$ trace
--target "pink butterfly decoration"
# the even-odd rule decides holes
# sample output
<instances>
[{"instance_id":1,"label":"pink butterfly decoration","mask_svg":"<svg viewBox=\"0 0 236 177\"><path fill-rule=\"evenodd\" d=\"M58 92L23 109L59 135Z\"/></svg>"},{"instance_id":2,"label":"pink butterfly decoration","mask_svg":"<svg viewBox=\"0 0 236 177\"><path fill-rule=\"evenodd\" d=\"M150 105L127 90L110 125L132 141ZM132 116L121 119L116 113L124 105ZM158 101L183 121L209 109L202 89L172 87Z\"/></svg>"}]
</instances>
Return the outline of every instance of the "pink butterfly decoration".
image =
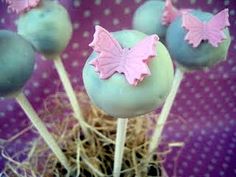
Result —
<instances>
[{"instance_id":1,"label":"pink butterfly decoration","mask_svg":"<svg viewBox=\"0 0 236 177\"><path fill-rule=\"evenodd\" d=\"M166 1L163 14L162 19L162 24L165 25L169 25L177 16L181 15L181 12L173 6L173 5L171 1L172 0L166 0Z\"/></svg>"},{"instance_id":2,"label":"pink butterfly decoration","mask_svg":"<svg viewBox=\"0 0 236 177\"><path fill-rule=\"evenodd\" d=\"M114 39L110 33L106 30L100 26L96 26L96 30L94 36L94 40L88 45L91 47L97 52L99 53L99 56L89 63L94 66L96 71L98 72L101 79L107 79L116 73L124 74L128 83L135 86L147 76L151 75L150 71L148 67L148 63L156 54L156 46L159 39L158 35L152 35L146 37L132 48L122 48L116 39Z\"/></svg>"},{"instance_id":3,"label":"pink butterfly decoration","mask_svg":"<svg viewBox=\"0 0 236 177\"><path fill-rule=\"evenodd\" d=\"M39 4L40 0L7 0L5 1L9 4L8 8L17 13L19 13L29 10L34 7L35 7Z\"/></svg>"},{"instance_id":4,"label":"pink butterfly decoration","mask_svg":"<svg viewBox=\"0 0 236 177\"><path fill-rule=\"evenodd\" d=\"M199 46L202 40L208 40L209 43L214 47L218 47L218 46L223 40L227 38L223 30L228 26L230 26L229 19L228 9L225 9L220 12L214 16L212 18L209 22L203 22L201 21L196 17L188 13L183 14L183 19L182 26L187 29L188 33L186 34L185 39L186 40L195 48Z\"/></svg>"}]
</instances>

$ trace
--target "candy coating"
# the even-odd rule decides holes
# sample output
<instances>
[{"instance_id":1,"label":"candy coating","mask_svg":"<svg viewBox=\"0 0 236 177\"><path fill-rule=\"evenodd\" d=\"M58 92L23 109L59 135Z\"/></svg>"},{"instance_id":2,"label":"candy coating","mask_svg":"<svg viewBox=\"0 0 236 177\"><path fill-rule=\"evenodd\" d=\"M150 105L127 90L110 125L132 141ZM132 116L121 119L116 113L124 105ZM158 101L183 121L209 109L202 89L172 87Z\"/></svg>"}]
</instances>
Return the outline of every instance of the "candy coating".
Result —
<instances>
[{"instance_id":1,"label":"candy coating","mask_svg":"<svg viewBox=\"0 0 236 177\"><path fill-rule=\"evenodd\" d=\"M123 118L133 117L151 112L161 105L164 101L170 90L172 84L173 78L173 67L172 62L167 50L161 42L158 42L157 47L157 57L153 58L149 64L148 64L151 72L151 76L147 77L141 82L137 86L133 86L128 83L124 76L124 75L116 73L113 76L106 80L100 79L98 74L95 70L93 66L88 63L97 56L97 53L93 52L87 61L84 67L83 72L83 79L86 90L90 98L95 105L114 117L118 117ZM126 47L128 48L132 47L139 41L145 37L145 34L137 31L131 30L123 30L112 34L118 40L122 47Z\"/></svg>"},{"instance_id":2,"label":"candy coating","mask_svg":"<svg viewBox=\"0 0 236 177\"><path fill-rule=\"evenodd\" d=\"M72 34L72 26L67 10L63 6L56 2L51 1L45 1L42 5L29 11L21 16L20 17L17 22L17 27L18 33L31 42L37 50L50 58L61 53L67 46Z\"/></svg>"},{"instance_id":3,"label":"candy coating","mask_svg":"<svg viewBox=\"0 0 236 177\"><path fill-rule=\"evenodd\" d=\"M35 60L35 54L32 45L27 41L20 36L13 32L5 30L0 30L0 97L8 96L9 95L20 90L26 83L32 74L34 66Z\"/></svg>"},{"instance_id":4,"label":"candy coating","mask_svg":"<svg viewBox=\"0 0 236 177\"><path fill-rule=\"evenodd\" d=\"M226 59L231 40L228 28L227 27L224 31L227 37L218 47L214 47L207 41L202 41L200 45L199 46L195 48L185 40L185 37L187 33L187 30L182 27L182 16L180 16L173 22L172 22L167 31L166 39L166 43L168 47L171 57L176 60L177 63L188 69L202 69L210 67L220 62L221 61ZM213 15L209 13L200 11L193 10L191 13L195 16L202 21L209 21L212 17Z\"/></svg>"},{"instance_id":5,"label":"candy coating","mask_svg":"<svg viewBox=\"0 0 236 177\"><path fill-rule=\"evenodd\" d=\"M152 34L156 34L162 39L165 37L167 26L163 25L162 22L162 17L165 5L165 3L164 1L154 0L149 0L151 1L147 1L136 10L133 19L133 28L138 31L140 31L144 33L149 35Z\"/></svg>"}]
</instances>

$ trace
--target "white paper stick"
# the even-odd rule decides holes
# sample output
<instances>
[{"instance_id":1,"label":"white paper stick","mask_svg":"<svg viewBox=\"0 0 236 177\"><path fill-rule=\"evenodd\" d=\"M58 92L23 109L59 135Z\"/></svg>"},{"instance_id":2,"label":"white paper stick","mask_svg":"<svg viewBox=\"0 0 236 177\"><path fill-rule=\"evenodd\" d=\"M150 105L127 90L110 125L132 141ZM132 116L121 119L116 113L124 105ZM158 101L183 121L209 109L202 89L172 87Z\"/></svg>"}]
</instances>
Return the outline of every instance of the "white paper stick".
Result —
<instances>
[{"instance_id":1,"label":"white paper stick","mask_svg":"<svg viewBox=\"0 0 236 177\"><path fill-rule=\"evenodd\" d=\"M83 124L84 120L79 103L78 102L76 95L73 89L67 73L62 62L61 58L58 56L53 60L55 65L55 67L57 71L62 82L64 88L71 104L73 110L76 118L78 119L79 123ZM84 126L80 126L83 128L84 128ZM86 131L85 129L84 131Z\"/></svg>"},{"instance_id":2,"label":"white paper stick","mask_svg":"<svg viewBox=\"0 0 236 177\"><path fill-rule=\"evenodd\" d=\"M84 125L84 120L80 106L75 93L73 89L67 73L65 69L61 59L60 56L57 56L54 60L55 67L58 73L63 85L70 102L76 118L78 119L80 126L85 136L88 136L88 133L86 128ZM80 173L80 152L78 152L81 149L77 149L77 160L76 159L77 165L77 175L81 174ZM78 144L77 147L77 148L81 146ZM80 143L79 140L77 143Z\"/></svg>"},{"instance_id":3,"label":"white paper stick","mask_svg":"<svg viewBox=\"0 0 236 177\"><path fill-rule=\"evenodd\" d=\"M16 97L16 99L19 104L25 112L28 117L32 123L36 128L46 143L56 156L64 167L67 169L68 173L70 173L70 166L68 160L64 154L55 140L49 132L46 127L42 121L38 116L36 112L31 105L28 100L23 93L19 93Z\"/></svg>"},{"instance_id":4,"label":"white paper stick","mask_svg":"<svg viewBox=\"0 0 236 177\"><path fill-rule=\"evenodd\" d=\"M166 122L172 106L179 87L184 75L183 71L182 71L178 68L177 67L176 71L172 87L170 92L163 107L160 115L157 121L155 129L150 141L149 148L149 153L152 153L159 145L160 140L163 129Z\"/></svg>"},{"instance_id":5,"label":"white paper stick","mask_svg":"<svg viewBox=\"0 0 236 177\"><path fill-rule=\"evenodd\" d=\"M116 137L115 152L114 162L113 175L115 177L119 177L120 175L122 162L124 150L124 148L126 137L127 128L128 120L127 118L118 118L117 123L117 133Z\"/></svg>"}]
</instances>

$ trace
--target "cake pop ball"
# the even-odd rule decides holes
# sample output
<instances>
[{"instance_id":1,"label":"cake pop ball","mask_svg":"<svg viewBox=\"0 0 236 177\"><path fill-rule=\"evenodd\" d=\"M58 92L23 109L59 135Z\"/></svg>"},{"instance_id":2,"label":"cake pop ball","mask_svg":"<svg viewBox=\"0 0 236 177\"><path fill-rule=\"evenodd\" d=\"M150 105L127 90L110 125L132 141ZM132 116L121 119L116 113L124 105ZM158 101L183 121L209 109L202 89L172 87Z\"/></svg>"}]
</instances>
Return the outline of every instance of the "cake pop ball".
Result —
<instances>
[{"instance_id":1,"label":"cake pop ball","mask_svg":"<svg viewBox=\"0 0 236 177\"><path fill-rule=\"evenodd\" d=\"M221 61L226 59L231 40L228 28L229 24L228 17L228 9L226 9L214 16L213 14L201 11L193 10L191 12L185 13L174 20L169 27L167 31L166 40L167 45L170 53L173 59L175 59L177 63L185 68L190 69L202 69L210 67ZM205 26L207 29L204 31Z\"/></svg>"},{"instance_id":2,"label":"cake pop ball","mask_svg":"<svg viewBox=\"0 0 236 177\"><path fill-rule=\"evenodd\" d=\"M38 116L36 112L33 108L28 100L21 91L22 88L26 83L32 74L35 62L35 52L32 45L26 40L19 35L13 32L5 30L0 30L0 54L1 52L0 59L0 97L5 97L9 96L14 97L19 104L27 115L30 120L35 127L48 145L55 154L59 160L65 167L69 172L70 168L68 161L66 157L52 136L48 131L44 124Z\"/></svg>"},{"instance_id":3,"label":"cake pop ball","mask_svg":"<svg viewBox=\"0 0 236 177\"><path fill-rule=\"evenodd\" d=\"M67 46L72 35L72 26L67 10L61 5L56 1L50 1L44 0L36 7L21 15L17 22L17 27L18 33L31 42L36 49L43 54L48 58L53 58L61 53Z\"/></svg>"},{"instance_id":4,"label":"cake pop ball","mask_svg":"<svg viewBox=\"0 0 236 177\"><path fill-rule=\"evenodd\" d=\"M162 20L162 16L164 12L165 7L165 3L164 1L156 0L149 0L151 1L147 1L136 10L133 19L133 28L138 31L140 31L144 33L149 35L153 34L157 34L162 40L164 38L166 33L167 27L166 25L163 25Z\"/></svg>"},{"instance_id":5,"label":"cake pop ball","mask_svg":"<svg viewBox=\"0 0 236 177\"><path fill-rule=\"evenodd\" d=\"M213 65L226 58L227 53L230 43L230 39L229 32L227 27L230 25L228 18L229 18L228 9L226 9L213 16L212 14L200 11L193 10L187 11L173 21L169 27L167 31L167 44L172 57L177 61L178 65L176 69L175 75L172 88L169 95L166 100L161 112L159 118L156 123L155 129L151 138L149 146L149 153L153 153L157 149L159 144L161 140L161 135L165 125L172 106L181 83L184 77L185 72L192 69L202 69Z\"/></svg>"},{"instance_id":6,"label":"cake pop ball","mask_svg":"<svg viewBox=\"0 0 236 177\"><path fill-rule=\"evenodd\" d=\"M134 117L148 113L154 110L163 103L171 88L174 73L171 59L167 50L161 42L157 41L156 45L154 49L155 57L151 57L147 64L150 70L150 75L140 78L139 82L133 83L133 85L129 82L123 73L111 71L104 72L102 76L97 71L97 66L103 62L97 64L96 61L99 55L97 52L93 52L85 64L83 71L83 79L86 90L93 103L107 113L115 117L122 118ZM109 34L115 39L116 43L128 52L141 41L147 36L143 33L133 30L123 30ZM105 45L99 44L103 49L110 51L111 56L116 51L110 50L110 45ZM147 51L143 47L138 54L137 52L137 57ZM111 77L105 79L100 77L105 77L108 72L113 72ZM100 37L94 37L94 39L101 39L101 43L108 39L105 37L104 39ZM134 53L134 57L130 57L131 62L136 60ZM136 66L135 72L143 70ZM104 31L101 34L106 36L108 32ZM118 63L122 58L116 58ZM96 32L100 27L96 27ZM91 63L95 63L95 67ZM148 42L146 45L150 45Z\"/></svg>"},{"instance_id":7,"label":"cake pop ball","mask_svg":"<svg viewBox=\"0 0 236 177\"><path fill-rule=\"evenodd\" d=\"M24 8L16 8L18 10L23 9L22 13L17 22L17 27L18 33L23 36L32 43L36 50L42 54L48 59L53 59L54 64L57 71L70 101L76 119L80 120L80 126L84 122L82 112L79 105L77 98L70 81L67 73L64 67L62 60L60 56L63 51L67 46L71 38L72 34L72 24L67 11L58 1L46 0L33 0L37 3ZM85 132L84 126L82 126L83 132ZM29 4L27 1L25 5ZM9 5L12 7L12 4Z\"/></svg>"},{"instance_id":8,"label":"cake pop ball","mask_svg":"<svg viewBox=\"0 0 236 177\"><path fill-rule=\"evenodd\" d=\"M1 52L0 59L0 97L10 96L10 95L15 93L16 92L20 91L32 74L35 62L35 55L34 50L31 44L19 35L13 32L5 30L0 30L0 54Z\"/></svg>"}]
</instances>

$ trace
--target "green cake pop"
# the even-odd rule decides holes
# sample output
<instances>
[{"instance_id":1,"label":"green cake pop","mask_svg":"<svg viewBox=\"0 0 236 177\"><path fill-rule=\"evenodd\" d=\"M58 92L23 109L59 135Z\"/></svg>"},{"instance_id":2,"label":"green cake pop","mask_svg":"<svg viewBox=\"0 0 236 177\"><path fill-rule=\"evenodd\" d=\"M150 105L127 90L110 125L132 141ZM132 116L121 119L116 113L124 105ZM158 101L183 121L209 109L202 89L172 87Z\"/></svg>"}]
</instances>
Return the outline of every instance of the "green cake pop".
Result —
<instances>
[{"instance_id":1,"label":"green cake pop","mask_svg":"<svg viewBox=\"0 0 236 177\"><path fill-rule=\"evenodd\" d=\"M5 30L0 30L0 54L1 52L0 59L0 96L3 97L8 96L15 93L16 92L21 91L22 87L26 84L27 80L31 77L33 71L35 60L35 55L34 50L31 44L20 36L13 32Z\"/></svg>"},{"instance_id":2,"label":"green cake pop","mask_svg":"<svg viewBox=\"0 0 236 177\"><path fill-rule=\"evenodd\" d=\"M151 74L150 76L144 78L139 84L135 86L128 83L125 78L124 74L115 73L109 78L104 80L99 77L99 75L94 68L90 63L97 58L97 53L95 52L89 57L84 67L83 72L83 78L86 90L92 101L99 107L109 114L115 117L124 117L122 118L133 117L145 114L154 110L163 103L165 99L168 94L172 84L173 76L173 68L171 59L167 50L162 43L158 41L156 51L156 57L149 62L149 66ZM111 33L114 37L120 44L124 48L130 48L132 47L141 40L147 36L145 34L134 30L124 30L119 32ZM145 53L145 49L142 49L138 52ZM130 58L130 63L136 58ZM138 65L136 69L138 71Z\"/></svg>"},{"instance_id":3,"label":"green cake pop","mask_svg":"<svg viewBox=\"0 0 236 177\"><path fill-rule=\"evenodd\" d=\"M44 0L34 0L30 1L26 1L24 6L19 7L17 1L10 1L9 7L18 11L22 12L22 13L17 21L17 31L25 38L32 43L36 50L42 54L48 59L53 59L54 64L62 82L71 104L75 117L79 121L84 134L87 135L87 131L84 125L84 119L75 93L63 64L60 56L61 54L67 46L71 38L73 29L71 21L69 15L67 11L58 1ZM77 171L79 176L80 163L79 165L80 157L78 153L78 164Z\"/></svg>"},{"instance_id":4,"label":"green cake pop","mask_svg":"<svg viewBox=\"0 0 236 177\"><path fill-rule=\"evenodd\" d=\"M25 9L17 21L17 27L18 33L32 43L36 50L42 54L48 59L53 59L56 68L64 87L72 106L75 116L80 122L82 125L83 118L80 107L73 89L64 66L60 57L61 54L67 46L71 38L73 29L71 21L69 15L67 11L58 1L42 0L36 0L35 4ZM84 133L86 131L83 126Z\"/></svg>"},{"instance_id":5,"label":"green cake pop","mask_svg":"<svg viewBox=\"0 0 236 177\"><path fill-rule=\"evenodd\" d=\"M21 15L17 21L17 27L18 33L25 37L26 39L30 41L39 52L43 54L48 58L53 58L59 55L65 49L68 44L72 34L72 26L67 10L61 5L55 1L50 1L44 0L36 7Z\"/></svg>"},{"instance_id":6,"label":"green cake pop","mask_svg":"<svg viewBox=\"0 0 236 177\"><path fill-rule=\"evenodd\" d=\"M117 131L115 149L114 164L113 177L119 177L120 175L121 167L127 128L128 118L145 114L154 110L163 103L171 88L173 77L173 67L171 59L167 50L161 42L159 42L159 37L156 35L147 36L143 33L133 30L126 30L110 33L100 26L96 26L96 31L94 35L94 39L90 46L93 47L94 51L88 59L83 70L83 79L87 93L92 101L96 105L107 113L118 119L117 124Z\"/></svg>"},{"instance_id":7,"label":"green cake pop","mask_svg":"<svg viewBox=\"0 0 236 177\"><path fill-rule=\"evenodd\" d=\"M36 112L31 105L27 99L21 91L22 87L26 84L27 81L32 75L35 62L35 52L32 45L26 40L19 35L13 32L5 30L0 30L0 54L1 52L0 59L0 96L3 97L10 96L15 98L25 112L32 123L37 129L39 133L43 138L48 145L68 171L71 170L67 159L54 139L48 131L44 124L38 116Z\"/></svg>"},{"instance_id":8,"label":"green cake pop","mask_svg":"<svg viewBox=\"0 0 236 177\"><path fill-rule=\"evenodd\" d=\"M152 136L151 141L149 148L150 153L156 150L160 142L161 136L164 126L166 122L172 106L179 87L184 77L185 72L197 70L201 70L206 68L210 68L224 60L226 60L231 41L229 30L230 23L229 20L229 9L225 9L214 15L210 13L197 10L184 11L179 17L175 18L168 28L166 36L166 43L168 47L170 54L177 64L175 76L172 88L169 95L166 100L158 120L156 124L156 128Z\"/></svg>"}]
</instances>

